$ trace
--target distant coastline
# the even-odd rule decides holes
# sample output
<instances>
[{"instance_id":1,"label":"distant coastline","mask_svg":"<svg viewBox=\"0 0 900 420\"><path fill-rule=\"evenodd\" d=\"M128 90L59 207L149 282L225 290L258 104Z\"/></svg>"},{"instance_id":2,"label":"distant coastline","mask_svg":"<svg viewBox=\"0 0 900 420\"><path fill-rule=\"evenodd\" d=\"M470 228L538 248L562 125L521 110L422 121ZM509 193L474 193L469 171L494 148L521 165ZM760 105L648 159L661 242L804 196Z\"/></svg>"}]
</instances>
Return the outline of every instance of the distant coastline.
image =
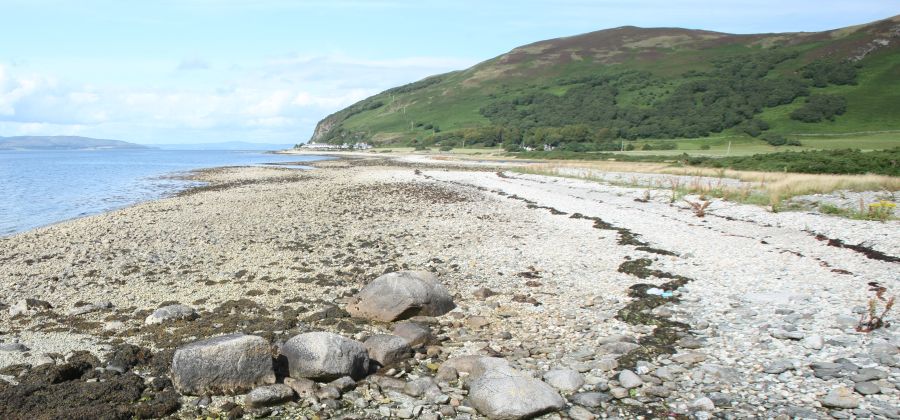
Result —
<instances>
[{"instance_id":1,"label":"distant coastline","mask_svg":"<svg viewBox=\"0 0 900 420\"><path fill-rule=\"evenodd\" d=\"M113 150L136 149L151 149L151 147L118 140L102 139L74 136L16 136L14 137L0 137L0 150L21 150L28 151L51 150L61 151L62 150Z\"/></svg>"}]
</instances>

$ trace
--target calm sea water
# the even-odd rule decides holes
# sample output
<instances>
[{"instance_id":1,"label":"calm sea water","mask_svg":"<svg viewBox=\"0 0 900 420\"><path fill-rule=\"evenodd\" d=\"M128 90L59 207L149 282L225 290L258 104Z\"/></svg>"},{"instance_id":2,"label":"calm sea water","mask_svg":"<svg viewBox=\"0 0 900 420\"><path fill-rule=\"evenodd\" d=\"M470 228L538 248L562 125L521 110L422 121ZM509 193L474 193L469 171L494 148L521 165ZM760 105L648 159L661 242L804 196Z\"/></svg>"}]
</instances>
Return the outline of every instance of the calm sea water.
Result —
<instances>
[{"instance_id":1,"label":"calm sea water","mask_svg":"<svg viewBox=\"0 0 900 420\"><path fill-rule=\"evenodd\" d=\"M310 161L326 159L324 157L275 155L258 152L223 151L127 150L106 150L102 151L0 151L0 236L6 235L73 218L102 212L169 195L196 184L188 181L173 179L169 175L194 169L232 165L256 165L269 163Z\"/></svg>"}]
</instances>

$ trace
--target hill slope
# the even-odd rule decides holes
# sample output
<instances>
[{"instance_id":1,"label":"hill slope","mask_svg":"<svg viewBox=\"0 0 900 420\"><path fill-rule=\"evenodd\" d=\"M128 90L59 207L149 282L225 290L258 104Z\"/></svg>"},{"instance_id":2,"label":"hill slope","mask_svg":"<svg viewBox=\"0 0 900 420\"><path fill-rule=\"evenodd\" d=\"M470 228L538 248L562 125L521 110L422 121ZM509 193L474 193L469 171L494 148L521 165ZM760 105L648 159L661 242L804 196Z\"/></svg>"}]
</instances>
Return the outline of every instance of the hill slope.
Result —
<instances>
[{"instance_id":1,"label":"hill slope","mask_svg":"<svg viewBox=\"0 0 900 420\"><path fill-rule=\"evenodd\" d=\"M900 130L900 47L900 16L872 23L825 32L740 35L687 29L622 27L529 44L465 70L434 76L383 92L326 117L318 125L310 141L337 143L367 141L379 144L426 145L437 143L450 146L475 145L539 146L543 144L598 151L621 144L619 139L694 138L722 132L764 138L777 144L783 134Z\"/></svg>"},{"instance_id":2,"label":"hill slope","mask_svg":"<svg viewBox=\"0 0 900 420\"><path fill-rule=\"evenodd\" d=\"M96 139L84 137L72 136L20 136L16 137L0 137L0 150L84 150L107 149L143 149L148 147L117 140Z\"/></svg>"}]
</instances>

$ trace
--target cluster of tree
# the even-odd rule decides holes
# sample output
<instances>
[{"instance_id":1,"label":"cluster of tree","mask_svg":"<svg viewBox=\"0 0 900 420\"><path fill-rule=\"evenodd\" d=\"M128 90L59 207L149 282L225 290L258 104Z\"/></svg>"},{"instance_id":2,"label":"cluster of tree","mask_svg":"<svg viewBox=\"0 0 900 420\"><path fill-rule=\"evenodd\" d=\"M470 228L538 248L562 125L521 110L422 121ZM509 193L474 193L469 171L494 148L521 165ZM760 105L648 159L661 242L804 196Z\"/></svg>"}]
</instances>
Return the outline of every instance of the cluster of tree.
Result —
<instances>
[{"instance_id":1,"label":"cluster of tree","mask_svg":"<svg viewBox=\"0 0 900 420\"><path fill-rule=\"evenodd\" d=\"M801 121L811 123L819 122L823 120L834 120L835 116L840 115L846 112L847 106L846 99L840 96L835 95L815 94L808 97L805 103L802 107L795 110L790 114L790 118Z\"/></svg>"},{"instance_id":2,"label":"cluster of tree","mask_svg":"<svg viewBox=\"0 0 900 420\"><path fill-rule=\"evenodd\" d=\"M702 137L735 126L751 119L764 108L790 103L798 97L808 95L807 83L797 77L767 77L773 68L780 63L798 56L796 52L774 49L748 55L743 55L717 60L712 70L704 73L698 72L647 107L626 106L616 103L619 92L640 90L646 87L663 85L665 81L646 72L624 72L619 74L563 80L561 84L577 84L559 96L543 92L530 93L511 100L496 101L482 108L481 113L495 124L523 129L584 124L594 127L608 127L611 131L611 137L628 139L657 138Z\"/></svg>"},{"instance_id":3,"label":"cluster of tree","mask_svg":"<svg viewBox=\"0 0 900 420\"><path fill-rule=\"evenodd\" d=\"M866 152L851 149L841 150L829 150L774 153L722 158L714 158L695 156L685 158L687 164L719 168L728 168L742 170L812 173L857 174L873 173L894 176L900 176L900 148L886 150Z\"/></svg>"},{"instance_id":4,"label":"cluster of tree","mask_svg":"<svg viewBox=\"0 0 900 420\"><path fill-rule=\"evenodd\" d=\"M817 60L803 67L802 72L803 77L810 80L813 87L825 87L830 84L839 85L855 85L857 82L857 76L859 64L846 61L837 61Z\"/></svg>"},{"instance_id":5,"label":"cluster of tree","mask_svg":"<svg viewBox=\"0 0 900 420\"><path fill-rule=\"evenodd\" d=\"M799 140L789 139L780 134L768 132L762 135L761 138L769 144L773 146L801 146L802 144Z\"/></svg>"}]
</instances>

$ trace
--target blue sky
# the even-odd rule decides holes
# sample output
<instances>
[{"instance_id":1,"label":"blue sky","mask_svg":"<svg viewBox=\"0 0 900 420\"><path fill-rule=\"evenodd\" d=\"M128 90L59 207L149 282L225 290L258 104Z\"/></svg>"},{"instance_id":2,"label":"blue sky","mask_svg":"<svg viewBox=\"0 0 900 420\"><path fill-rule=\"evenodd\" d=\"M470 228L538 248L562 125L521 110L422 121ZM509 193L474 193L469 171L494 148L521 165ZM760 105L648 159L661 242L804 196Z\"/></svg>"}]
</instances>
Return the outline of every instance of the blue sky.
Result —
<instances>
[{"instance_id":1,"label":"blue sky","mask_svg":"<svg viewBox=\"0 0 900 420\"><path fill-rule=\"evenodd\" d=\"M281 0L236 1L232 0L89 1L0 0L0 136L69 134L127 140L143 143L196 143L230 141L294 143L307 140L319 118L379 91L433 74L464 68L526 43L624 25L685 27L735 33L818 31L864 23L900 14L900 0L741 1L581 0L538 1L336 0L289 1Z\"/></svg>"}]
</instances>

